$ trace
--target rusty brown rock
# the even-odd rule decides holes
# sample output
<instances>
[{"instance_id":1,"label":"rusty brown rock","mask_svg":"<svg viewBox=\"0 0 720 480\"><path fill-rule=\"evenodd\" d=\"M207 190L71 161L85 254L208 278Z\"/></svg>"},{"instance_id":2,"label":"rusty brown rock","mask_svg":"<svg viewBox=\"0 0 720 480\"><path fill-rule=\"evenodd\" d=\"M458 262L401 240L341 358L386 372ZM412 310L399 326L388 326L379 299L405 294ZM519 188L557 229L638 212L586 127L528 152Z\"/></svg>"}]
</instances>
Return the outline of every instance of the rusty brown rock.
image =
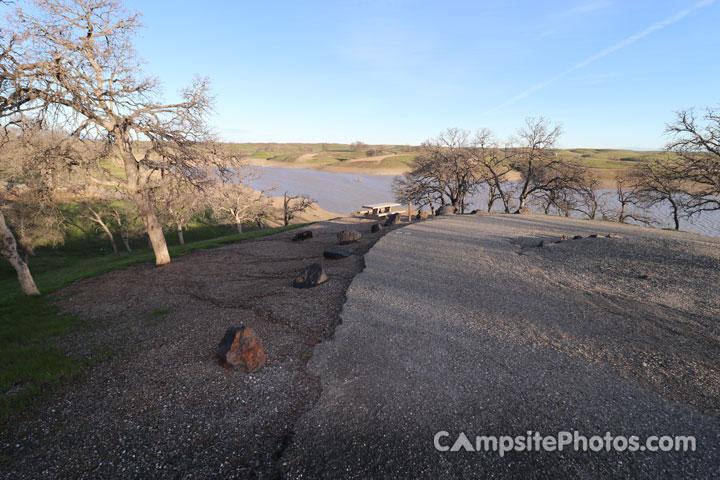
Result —
<instances>
[{"instance_id":1,"label":"rusty brown rock","mask_svg":"<svg viewBox=\"0 0 720 480\"><path fill-rule=\"evenodd\" d=\"M266 357L260 340L252 330L244 326L229 328L218 346L217 356L224 367L234 370L238 369L247 373L252 373L260 370L266 366Z\"/></svg>"}]
</instances>

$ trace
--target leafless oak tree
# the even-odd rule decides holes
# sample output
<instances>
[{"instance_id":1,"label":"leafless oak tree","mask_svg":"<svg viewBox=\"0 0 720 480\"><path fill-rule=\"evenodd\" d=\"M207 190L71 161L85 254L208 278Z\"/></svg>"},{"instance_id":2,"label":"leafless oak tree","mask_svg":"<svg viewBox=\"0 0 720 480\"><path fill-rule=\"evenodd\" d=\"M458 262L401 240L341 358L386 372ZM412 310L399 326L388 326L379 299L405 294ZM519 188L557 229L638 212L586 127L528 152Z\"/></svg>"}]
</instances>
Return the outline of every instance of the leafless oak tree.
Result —
<instances>
[{"instance_id":1,"label":"leafless oak tree","mask_svg":"<svg viewBox=\"0 0 720 480\"><path fill-rule=\"evenodd\" d=\"M564 162L559 159L553 150L559 137L562 133L561 125L552 125L550 121L541 117L536 119L530 118L526 120L526 125L518 131L512 162L513 168L521 173L522 179L518 194L518 213L524 208L527 201L530 196L540 191L561 188L567 180L565 176L566 170L561 168Z\"/></svg>"},{"instance_id":2,"label":"leafless oak tree","mask_svg":"<svg viewBox=\"0 0 720 480\"><path fill-rule=\"evenodd\" d=\"M273 189L254 190L251 184L256 180L258 175L254 171L247 170L227 176L222 181L217 183L211 202L211 208L232 220L236 227L238 233L243 233L243 223L247 221L255 222L258 215L266 211L269 205L268 193Z\"/></svg>"},{"instance_id":3,"label":"leafless oak tree","mask_svg":"<svg viewBox=\"0 0 720 480\"><path fill-rule=\"evenodd\" d=\"M283 198L283 223L286 227L298 214L303 212L312 206L315 202L314 200L305 195L288 196L287 192L285 192Z\"/></svg>"},{"instance_id":4,"label":"leafless oak tree","mask_svg":"<svg viewBox=\"0 0 720 480\"><path fill-rule=\"evenodd\" d=\"M585 216L589 219L595 219L604 213L606 205L605 202L605 196L599 192L600 188L600 180L595 176L588 173L576 190L577 199L574 210Z\"/></svg>"},{"instance_id":5,"label":"leafless oak tree","mask_svg":"<svg viewBox=\"0 0 720 480\"><path fill-rule=\"evenodd\" d=\"M615 219L621 223L627 223L628 219L647 225L651 223L651 219L647 216L631 208L642 203L642 197L639 191L635 187L635 180L630 172L625 172L621 172L616 175L616 190L617 200L619 207L614 215Z\"/></svg>"},{"instance_id":6,"label":"leafless oak tree","mask_svg":"<svg viewBox=\"0 0 720 480\"><path fill-rule=\"evenodd\" d=\"M182 100L176 103L158 102L158 80L141 76L141 70L132 45L132 37L140 25L138 15L125 12L118 0L37 0L34 11L16 10L15 25L18 35L27 39L21 54L25 59L24 68L16 67L15 76L22 92L34 102L42 104L45 115L64 122L75 137L103 141L110 161L119 160L125 175L114 176L96 160L84 166L88 169L87 178L103 185L122 188L133 201L144 224L154 251L157 265L169 264L170 258L152 197L152 190L166 176L180 177L190 186L213 170L224 171L229 160L218 154L204 120L212 105L207 80L197 79L191 87L181 92ZM99 171L103 174L99 178L93 175Z\"/></svg>"},{"instance_id":7,"label":"leafless oak tree","mask_svg":"<svg viewBox=\"0 0 720 480\"><path fill-rule=\"evenodd\" d=\"M472 145L469 131L450 127L436 138L425 142L421 145L412 170L404 175L396 178L393 184L393 191L397 200L403 202L410 202L421 207L432 203L449 204L461 212L465 212L467 196L475 191L483 181L477 160L470 149Z\"/></svg>"},{"instance_id":8,"label":"leafless oak tree","mask_svg":"<svg viewBox=\"0 0 720 480\"><path fill-rule=\"evenodd\" d=\"M661 204L666 204L670 207L675 231L680 229L680 218L688 218L699 211L689 206L694 204L694 198L689 192L692 187L690 181L680 176L676 160L666 157L661 157L653 160L628 173L633 189L636 193L637 203L645 208Z\"/></svg>"},{"instance_id":9,"label":"leafless oak tree","mask_svg":"<svg viewBox=\"0 0 720 480\"><path fill-rule=\"evenodd\" d=\"M41 129L38 124L28 122L20 116L11 122L13 127L0 130L0 216L2 220L2 251L16 271L23 291L28 294L38 293L28 267L27 262L37 246L46 245L55 245L63 241L63 216L57 205L57 186L66 182L66 171L56 169L56 164L75 155L74 146L61 135ZM25 261L19 256L18 244L25 250Z\"/></svg>"},{"instance_id":10,"label":"leafless oak tree","mask_svg":"<svg viewBox=\"0 0 720 480\"><path fill-rule=\"evenodd\" d=\"M691 197L686 207L689 212L695 213L703 211L720 210L720 107L716 108L707 108L701 118L698 118L693 110L683 110L678 112L674 123L667 126L666 133L670 136L670 140L666 147L668 151L673 153L680 159L672 166L677 178L690 181L694 184L686 191Z\"/></svg>"},{"instance_id":11,"label":"leafless oak tree","mask_svg":"<svg viewBox=\"0 0 720 480\"><path fill-rule=\"evenodd\" d=\"M510 155L508 149L500 147L492 132L486 128L477 131L471 145L470 150L478 169L478 175L481 180L488 185L489 194L488 199L488 213L492 210L495 201L500 200L503 206L505 213L509 213L514 189L507 177L513 169L510 162Z\"/></svg>"}]
</instances>

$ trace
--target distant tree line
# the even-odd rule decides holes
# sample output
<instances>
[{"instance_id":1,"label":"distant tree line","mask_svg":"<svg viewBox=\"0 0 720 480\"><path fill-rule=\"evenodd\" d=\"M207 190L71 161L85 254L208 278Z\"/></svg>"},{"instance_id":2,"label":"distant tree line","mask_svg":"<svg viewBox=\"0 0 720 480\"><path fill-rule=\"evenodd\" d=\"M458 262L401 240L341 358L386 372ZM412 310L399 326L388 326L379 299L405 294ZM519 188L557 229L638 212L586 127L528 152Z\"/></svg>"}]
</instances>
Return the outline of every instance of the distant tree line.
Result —
<instances>
[{"instance_id":1,"label":"distant tree line","mask_svg":"<svg viewBox=\"0 0 720 480\"><path fill-rule=\"evenodd\" d=\"M680 219L688 219L705 211L720 210L720 108L707 108L699 118L692 110L682 110L665 130L669 140L664 152L649 161L616 175L615 206L609 209L608 193L600 193L601 181L588 167L564 158L556 153L556 144L562 133L561 127L544 118L528 119L513 137L501 142L486 128L473 133L455 128L448 129L420 146L415 165L411 171L395 179L393 189L397 200L433 210L442 205L452 205L459 213L468 210L468 198L483 189L487 191L487 209L519 214L533 204L547 214L554 213L569 216L574 213L592 219L599 218L612 219L622 222L632 221L649 224L653 219L647 212L652 206L663 205L668 208L675 229L680 229Z\"/></svg>"}]
</instances>

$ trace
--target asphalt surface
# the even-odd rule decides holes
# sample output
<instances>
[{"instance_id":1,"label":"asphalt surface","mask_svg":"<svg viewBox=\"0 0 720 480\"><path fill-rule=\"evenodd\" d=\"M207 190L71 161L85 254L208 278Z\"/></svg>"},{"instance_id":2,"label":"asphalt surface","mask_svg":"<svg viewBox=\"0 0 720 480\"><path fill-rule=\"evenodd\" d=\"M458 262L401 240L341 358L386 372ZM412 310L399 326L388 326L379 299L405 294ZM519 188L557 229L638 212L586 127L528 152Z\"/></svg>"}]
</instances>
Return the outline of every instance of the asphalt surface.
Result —
<instances>
[{"instance_id":1,"label":"asphalt surface","mask_svg":"<svg viewBox=\"0 0 720 480\"><path fill-rule=\"evenodd\" d=\"M321 378L322 395L295 427L293 438L280 461L288 478L557 478L717 478L720 467L719 360L720 239L613 224L536 216L483 215L439 218L405 227L382 238L365 257L366 267L351 283L334 338L315 347L309 371ZM476 436L526 436L528 431L553 436L564 430L586 436L637 435L642 446L650 435L695 436L696 452L578 452L570 450L547 452L437 451L433 438L438 431L449 432L440 443L450 447L463 431L474 446ZM599 234L599 237L553 243L562 236ZM623 238L604 238L607 233L619 233Z\"/></svg>"}]
</instances>

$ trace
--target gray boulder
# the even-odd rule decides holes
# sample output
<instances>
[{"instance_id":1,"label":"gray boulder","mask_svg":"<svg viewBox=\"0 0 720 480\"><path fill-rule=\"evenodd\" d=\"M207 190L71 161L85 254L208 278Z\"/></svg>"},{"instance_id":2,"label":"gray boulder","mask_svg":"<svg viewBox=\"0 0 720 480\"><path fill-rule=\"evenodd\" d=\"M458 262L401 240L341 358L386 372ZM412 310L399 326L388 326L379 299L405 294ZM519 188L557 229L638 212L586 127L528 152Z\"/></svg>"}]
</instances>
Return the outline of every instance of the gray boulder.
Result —
<instances>
[{"instance_id":1,"label":"gray boulder","mask_svg":"<svg viewBox=\"0 0 720 480\"><path fill-rule=\"evenodd\" d=\"M383 226L381 224L377 223L371 226L371 233L377 233L382 231L383 230Z\"/></svg>"},{"instance_id":2,"label":"gray boulder","mask_svg":"<svg viewBox=\"0 0 720 480\"><path fill-rule=\"evenodd\" d=\"M384 225L386 226L390 226L395 224L399 221L400 217L400 213L396 213L389 215L386 220Z\"/></svg>"},{"instance_id":3,"label":"gray boulder","mask_svg":"<svg viewBox=\"0 0 720 480\"><path fill-rule=\"evenodd\" d=\"M436 215L440 216L443 215L453 215L455 212L455 207L451 205L443 205L436 211Z\"/></svg>"},{"instance_id":4,"label":"gray boulder","mask_svg":"<svg viewBox=\"0 0 720 480\"><path fill-rule=\"evenodd\" d=\"M430 212L424 211L422 210L417 212L416 218L419 220L425 220L429 218L430 216Z\"/></svg>"},{"instance_id":5,"label":"gray boulder","mask_svg":"<svg viewBox=\"0 0 720 480\"><path fill-rule=\"evenodd\" d=\"M346 258L356 253L352 250L342 249L330 249L323 252L324 257L330 259L339 259Z\"/></svg>"},{"instance_id":6,"label":"gray boulder","mask_svg":"<svg viewBox=\"0 0 720 480\"><path fill-rule=\"evenodd\" d=\"M345 230L337 233L337 239L340 244L347 244L355 242L359 240L362 236L360 233L354 230Z\"/></svg>"},{"instance_id":7,"label":"gray boulder","mask_svg":"<svg viewBox=\"0 0 720 480\"><path fill-rule=\"evenodd\" d=\"M293 283L293 287L305 289L314 287L328 280L328 278L321 264L315 263L305 268L295 279Z\"/></svg>"}]
</instances>

